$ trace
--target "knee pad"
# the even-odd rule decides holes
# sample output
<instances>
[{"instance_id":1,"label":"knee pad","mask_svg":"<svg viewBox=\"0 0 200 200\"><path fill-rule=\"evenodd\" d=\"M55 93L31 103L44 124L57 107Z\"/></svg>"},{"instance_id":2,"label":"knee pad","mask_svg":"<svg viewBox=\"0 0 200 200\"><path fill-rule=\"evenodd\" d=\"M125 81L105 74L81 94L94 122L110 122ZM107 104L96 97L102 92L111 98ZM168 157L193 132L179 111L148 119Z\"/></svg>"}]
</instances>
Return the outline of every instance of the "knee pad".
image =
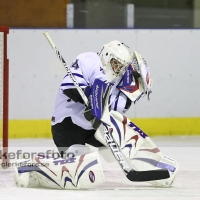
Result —
<instances>
[{"instance_id":1,"label":"knee pad","mask_svg":"<svg viewBox=\"0 0 200 200\"><path fill-rule=\"evenodd\" d=\"M66 150L65 155L65 157L69 157L68 158L77 156L82 155L84 155L92 152L91 148L87 146L79 144L75 144L71 146Z\"/></svg>"},{"instance_id":2,"label":"knee pad","mask_svg":"<svg viewBox=\"0 0 200 200\"><path fill-rule=\"evenodd\" d=\"M107 147L99 147L98 150L99 153L105 162L106 161L108 163L116 162L116 159L109 148Z\"/></svg>"}]
</instances>

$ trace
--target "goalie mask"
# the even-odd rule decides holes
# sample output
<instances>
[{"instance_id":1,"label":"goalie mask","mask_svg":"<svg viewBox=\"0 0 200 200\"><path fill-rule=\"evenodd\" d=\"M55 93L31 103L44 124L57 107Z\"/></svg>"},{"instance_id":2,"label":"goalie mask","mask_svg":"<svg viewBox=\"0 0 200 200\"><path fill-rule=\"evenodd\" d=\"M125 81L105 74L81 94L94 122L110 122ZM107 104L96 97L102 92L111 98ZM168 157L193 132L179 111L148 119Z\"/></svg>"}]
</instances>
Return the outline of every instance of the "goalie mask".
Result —
<instances>
[{"instance_id":1,"label":"goalie mask","mask_svg":"<svg viewBox=\"0 0 200 200\"><path fill-rule=\"evenodd\" d=\"M115 80L120 78L123 75L127 68L129 63L130 55L129 51L128 50L124 44L116 40L115 40L113 41L112 41L107 44L103 45L102 49L101 50L98 54L101 60L103 65L103 69L105 74L108 81L111 82Z\"/></svg>"}]
</instances>

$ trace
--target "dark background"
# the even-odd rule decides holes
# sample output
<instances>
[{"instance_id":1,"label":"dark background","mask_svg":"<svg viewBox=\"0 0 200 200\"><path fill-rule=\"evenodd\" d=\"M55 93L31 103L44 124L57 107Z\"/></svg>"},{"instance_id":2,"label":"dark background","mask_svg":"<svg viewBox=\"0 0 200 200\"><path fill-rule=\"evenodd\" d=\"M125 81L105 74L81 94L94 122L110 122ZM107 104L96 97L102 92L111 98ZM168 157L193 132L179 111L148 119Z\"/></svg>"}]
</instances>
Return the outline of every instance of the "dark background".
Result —
<instances>
[{"instance_id":1,"label":"dark background","mask_svg":"<svg viewBox=\"0 0 200 200\"><path fill-rule=\"evenodd\" d=\"M134 28L200 28L200 27L195 27L194 20L194 11L195 9L194 2L199 0L70 0L0 0L0 26L8 26L11 28L66 28L66 5L70 3L74 4L74 28L126 28L126 24L125 20L126 14L126 4L134 4L135 10L135 19Z\"/></svg>"}]
</instances>

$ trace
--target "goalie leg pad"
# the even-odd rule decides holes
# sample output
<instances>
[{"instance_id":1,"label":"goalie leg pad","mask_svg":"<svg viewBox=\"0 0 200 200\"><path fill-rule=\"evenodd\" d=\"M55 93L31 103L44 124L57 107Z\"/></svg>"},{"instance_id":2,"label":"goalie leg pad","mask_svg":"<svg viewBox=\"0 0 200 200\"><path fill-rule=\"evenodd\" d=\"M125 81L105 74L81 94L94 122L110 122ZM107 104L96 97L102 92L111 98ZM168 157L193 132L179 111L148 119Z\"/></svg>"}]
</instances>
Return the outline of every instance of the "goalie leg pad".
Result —
<instances>
[{"instance_id":1,"label":"goalie leg pad","mask_svg":"<svg viewBox=\"0 0 200 200\"><path fill-rule=\"evenodd\" d=\"M132 159L134 156L136 151L138 151L143 143L144 143L145 137L142 137L138 132L134 130L131 123L133 123L131 121L119 113L115 111L112 110L110 113L110 117L112 124L112 137L113 137L115 141L121 149L123 153L127 158ZM95 133L95 138L100 141L100 142L106 146L107 146L106 142L105 142L103 130L104 130L104 126L102 124Z\"/></svg>"},{"instance_id":2,"label":"goalie leg pad","mask_svg":"<svg viewBox=\"0 0 200 200\"><path fill-rule=\"evenodd\" d=\"M47 157L43 155L36 156L32 161L28 161L32 164L29 166L15 167L15 179L18 186L23 187L32 187L33 185L36 187L44 187L58 189L76 189L91 188L100 184L104 183L104 176L100 160L98 156L97 152L93 152L87 154L64 159L62 158L58 158L56 159ZM32 176L34 178L29 178Z\"/></svg>"},{"instance_id":3,"label":"goalie leg pad","mask_svg":"<svg viewBox=\"0 0 200 200\"><path fill-rule=\"evenodd\" d=\"M89 146L87 146L79 144L73 144L75 145L71 145L67 150L65 153L66 153L65 157L73 157L86 154L91 153L91 150Z\"/></svg>"},{"instance_id":4,"label":"goalie leg pad","mask_svg":"<svg viewBox=\"0 0 200 200\"><path fill-rule=\"evenodd\" d=\"M21 173L17 170L21 168L19 167L14 167L15 175L14 173L14 178L15 184L19 187L27 187L32 188L39 187L40 185L37 174L35 171L29 171L25 173L22 173ZM28 159L21 159L20 162L17 163L22 166L24 165L28 166L32 166L32 159L26 160ZM24 172L25 172L25 168L24 167Z\"/></svg>"},{"instance_id":5,"label":"goalie leg pad","mask_svg":"<svg viewBox=\"0 0 200 200\"><path fill-rule=\"evenodd\" d=\"M158 169L158 167L163 168L167 168L169 171L170 177L167 179L159 180L155 181L151 181L147 182L155 186L160 187L170 187L174 181L178 170L179 169L179 165L178 162L168 157L169 156L162 155L161 159L158 163L156 168L154 169Z\"/></svg>"},{"instance_id":6,"label":"goalie leg pad","mask_svg":"<svg viewBox=\"0 0 200 200\"><path fill-rule=\"evenodd\" d=\"M116 161L116 160L110 149L107 147L102 147L98 148L98 151L101 156L103 159L104 160L108 163L111 163Z\"/></svg>"},{"instance_id":7,"label":"goalie leg pad","mask_svg":"<svg viewBox=\"0 0 200 200\"><path fill-rule=\"evenodd\" d=\"M164 179L150 182L149 183L155 186L159 186L166 187L170 186L173 182L179 167L177 162L163 155L151 139L140 129L135 124L125 117L119 113L115 111L111 111L110 113L112 125L113 130L112 135L114 139L117 143L121 149L123 154L124 154L131 164L133 168L137 171L146 171L158 169L168 169L170 176L168 179ZM106 145L103 133L103 129L100 127L95 134L96 139Z\"/></svg>"}]
</instances>

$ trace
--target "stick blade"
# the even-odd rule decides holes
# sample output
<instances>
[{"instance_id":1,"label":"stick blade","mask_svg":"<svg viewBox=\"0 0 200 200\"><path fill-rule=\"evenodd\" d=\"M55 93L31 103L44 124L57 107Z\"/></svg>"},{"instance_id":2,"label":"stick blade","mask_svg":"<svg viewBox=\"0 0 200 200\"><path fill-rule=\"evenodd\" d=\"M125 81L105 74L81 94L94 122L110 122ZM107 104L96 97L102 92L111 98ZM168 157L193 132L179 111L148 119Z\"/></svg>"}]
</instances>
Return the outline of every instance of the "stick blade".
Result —
<instances>
[{"instance_id":1,"label":"stick blade","mask_svg":"<svg viewBox=\"0 0 200 200\"><path fill-rule=\"evenodd\" d=\"M130 181L137 182L141 182L157 180L166 179L170 177L169 172L167 169L160 169L158 170L141 171L139 171L131 170L126 176Z\"/></svg>"}]
</instances>

